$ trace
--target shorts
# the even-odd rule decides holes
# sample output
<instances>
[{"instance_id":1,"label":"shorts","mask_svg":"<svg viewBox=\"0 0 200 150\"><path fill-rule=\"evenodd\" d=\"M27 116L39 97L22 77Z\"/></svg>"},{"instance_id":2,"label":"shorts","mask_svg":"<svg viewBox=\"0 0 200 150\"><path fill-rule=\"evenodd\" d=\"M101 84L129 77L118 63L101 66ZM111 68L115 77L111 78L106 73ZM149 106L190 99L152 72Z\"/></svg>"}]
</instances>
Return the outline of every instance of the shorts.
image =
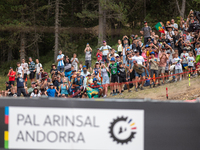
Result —
<instances>
[{"instance_id":1,"label":"shorts","mask_svg":"<svg viewBox=\"0 0 200 150\"><path fill-rule=\"evenodd\" d=\"M164 75L165 71L165 67L160 67L159 65L158 70L158 74L159 76L162 72Z\"/></svg>"},{"instance_id":2,"label":"shorts","mask_svg":"<svg viewBox=\"0 0 200 150\"><path fill-rule=\"evenodd\" d=\"M109 81L109 77L108 76L104 76L102 81L102 85L103 85L111 83Z\"/></svg>"},{"instance_id":3,"label":"shorts","mask_svg":"<svg viewBox=\"0 0 200 150\"><path fill-rule=\"evenodd\" d=\"M126 55L123 55L123 64L126 64Z\"/></svg>"},{"instance_id":4,"label":"shorts","mask_svg":"<svg viewBox=\"0 0 200 150\"><path fill-rule=\"evenodd\" d=\"M30 79L34 79L35 77L35 72L32 72L31 70L29 77L30 75Z\"/></svg>"},{"instance_id":5,"label":"shorts","mask_svg":"<svg viewBox=\"0 0 200 150\"><path fill-rule=\"evenodd\" d=\"M145 72L141 73L143 74L137 74L139 73L135 72L135 77L141 77L139 76L145 77Z\"/></svg>"},{"instance_id":6,"label":"shorts","mask_svg":"<svg viewBox=\"0 0 200 150\"><path fill-rule=\"evenodd\" d=\"M36 79L40 79L40 77L39 73L36 73Z\"/></svg>"},{"instance_id":7,"label":"shorts","mask_svg":"<svg viewBox=\"0 0 200 150\"><path fill-rule=\"evenodd\" d=\"M15 81L9 81L9 85L13 84L14 86Z\"/></svg>"},{"instance_id":8,"label":"shorts","mask_svg":"<svg viewBox=\"0 0 200 150\"><path fill-rule=\"evenodd\" d=\"M169 70L165 70L165 73L169 73Z\"/></svg>"},{"instance_id":9,"label":"shorts","mask_svg":"<svg viewBox=\"0 0 200 150\"><path fill-rule=\"evenodd\" d=\"M175 69L175 74L182 73L182 69Z\"/></svg>"},{"instance_id":10,"label":"shorts","mask_svg":"<svg viewBox=\"0 0 200 150\"><path fill-rule=\"evenodd\" d=\"M122 52L118 52L118 55L121 57L122 56Z\"/></svg>"},{"instance_id":11,"label":"shorts","mask_svg":"<svg viewBox=\"0 0 200 150\"><path fill-rule=\"evenodd\" d=\"M127 82L126 79L127 78L123 78L119 77L119 83L122 83Z\"/></svg>"},{"instance_id":12,"label":"shorts","mask_svg":"<svg viewBox=\"0 0 200 150\"><path fill-rule=\"evenodd\" d=\"M85 65L87 69L91 67L91 60L86 60L85 63Z\"/></svg>"},{"instance_id":13,"label":"shorts","mask_svg":"<svg viewBox=\"0 0 200 150\"><path fill-rule=\"evenodd\" d=\"M23 77L24 81L27 79L27 74L24 74L24 79Z\"/></svg>"},{"instance_id":14,"label":"shorts","mask_svg":"<svg viewBox=\"0 0 200 150\"><path fill-rule=\"evenodd\" d=\"M154 73L156 78L157 76L158 78L158 70L150 70L150 75L152 79L153 77Z\"/></svg>"},{"instance_id":15,"label":"shorts","mask_svg":"<svg viewBox=\"0 0 200 150\"><path fill-rule=\"evenodd\" d=\"M193 66L188 66L188 68L193 68Z\"/></svg>"},{"instance_id":16,"label":"shorts","mask_svg":"<svg viewBox=\"0 0 200 150\"><path fill-rule=\"evenodd\" d=\"M103 63L104 62L109 63L109 60L108 60L106 55L105 54L102 58Z\"/></svg>"},{"instance_id":17,"label":"shorts","mask_svg":"<svg viewBox=\"0 0 200 150\"><path fill-rule=\"evenodd\" d=\"M135 70L133 70L130 74L130 80L135 79Z\"/></svg>"},{"instance_id":18,"label":"shorts","mask_svg":"<svg viewBox=\"0 0 200 150\"><path fill-rule=\"evenodd\" d=\"M111 83L119 82L118 81L118 76L116 75L111 75Z\"/></svg>"}]
</instances>

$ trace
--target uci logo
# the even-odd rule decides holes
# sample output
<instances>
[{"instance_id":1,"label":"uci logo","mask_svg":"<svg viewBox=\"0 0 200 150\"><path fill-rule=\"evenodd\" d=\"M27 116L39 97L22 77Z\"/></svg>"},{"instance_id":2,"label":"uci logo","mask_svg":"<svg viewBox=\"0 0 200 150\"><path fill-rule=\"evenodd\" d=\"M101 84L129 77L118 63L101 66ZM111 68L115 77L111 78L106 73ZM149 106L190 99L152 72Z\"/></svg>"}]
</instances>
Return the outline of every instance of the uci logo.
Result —
<instances>
[{"instance_id":1,"label":"uci logo","mask_svg":"<svg viewBox=\"0 0 200 150\"><path fill-rule=\"evenodd\" d=\"M114 119L109 128L110 137L115 141L118 143L116 144L120 143L122 144L126 143L131 142L132 139L136 137L133 136L136 134L136 129L137 129L135 125L135 122L132 122L132 119L128 119L128 117L119 117L116 119Z\"/></svg>"}]
</instances>

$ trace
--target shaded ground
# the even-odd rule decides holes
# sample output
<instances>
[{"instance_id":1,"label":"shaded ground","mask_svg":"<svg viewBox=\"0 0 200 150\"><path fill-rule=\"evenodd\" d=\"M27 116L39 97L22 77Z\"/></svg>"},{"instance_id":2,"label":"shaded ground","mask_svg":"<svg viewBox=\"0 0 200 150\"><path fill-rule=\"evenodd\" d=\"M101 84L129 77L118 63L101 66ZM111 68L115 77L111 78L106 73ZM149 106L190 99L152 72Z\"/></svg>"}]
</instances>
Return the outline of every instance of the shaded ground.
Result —
<instances>
[{"instance_id":1,"label":"shaded ground","mask_svg":"<svg viewBox=\"0 0 200 150\"><path fill-rule=\"evenodd\" d=\"M166 86L168 89L168 99L171 100L191 100L200 97L200 77L196 77L196 78L191 79L190 86L189 85L189 80L184 80L173 83L169 83L158 87L153 88L145 87L145 90L141 91L142 90L138 90L138 92L135 92L134 88L130 89L133 91L129 93L128 93L126 89L123 93L123 95L109 96L111 98L129 98L127 99L136 98L147 98L159 100L167 100L166 95Z\"/></svg>"}]
</instances>

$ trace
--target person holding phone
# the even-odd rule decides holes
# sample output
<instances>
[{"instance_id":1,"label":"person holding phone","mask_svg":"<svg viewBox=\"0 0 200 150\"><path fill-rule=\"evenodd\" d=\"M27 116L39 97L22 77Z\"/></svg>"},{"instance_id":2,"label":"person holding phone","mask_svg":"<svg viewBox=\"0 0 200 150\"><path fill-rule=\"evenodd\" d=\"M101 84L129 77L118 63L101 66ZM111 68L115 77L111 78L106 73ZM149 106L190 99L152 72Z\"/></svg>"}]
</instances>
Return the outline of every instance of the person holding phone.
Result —
<instances>
[{"instance_id":1,"label":"person holding phone","mask_svg":"<svg viewBox=\"0 0 200 150\"><path fill-rule=\"evenodd\" d=\"M89 69L92 73L91 63L92 49L89 44L88 42L84 51L85 53L85 65L87 68L89 72Z\"/></svg>"}]
</instances>

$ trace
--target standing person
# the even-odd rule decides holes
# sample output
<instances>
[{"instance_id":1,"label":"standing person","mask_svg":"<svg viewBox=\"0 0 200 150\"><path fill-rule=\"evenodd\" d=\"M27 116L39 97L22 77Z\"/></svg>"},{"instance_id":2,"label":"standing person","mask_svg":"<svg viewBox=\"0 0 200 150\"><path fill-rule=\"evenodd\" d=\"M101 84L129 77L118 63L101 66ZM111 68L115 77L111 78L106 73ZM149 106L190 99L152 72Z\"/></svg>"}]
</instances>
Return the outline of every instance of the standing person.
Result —
<instances>
[{"instance_id":1,"label":"standing person","mask_svg":"<svg viewBox=\"0 0 200 150\"><path fill-rule=\"evenodd\" d=\"M171 25L173 29L173 30L177 30L178 32L178 26L175 22L174 19L171 19Z\"/></svg>"},{"instance_id":2,"label":"standing person","mask_svg":"<svg viewBox=\"0 0 200 150\"><path fill-rule=\"evenodd\" d=\"M69 77L67 78L70 79L72 71L71 70L71 66L72 68L71 62L68 57L67 55L66 57L66 61L65 59L64 63L65 77Z\"/></svg>"},{"instance_id":3,"label":"standing person","mask_svg":"<svg viewBox=\"0 0 200 150\"><path fill-rule=\"evenodd\" d=\"M115 83L115 85L111 86L111 92L112 96L118 95L117 94L117 85L116 85L118 82L117 70L119 66L118 65L115 61L115 59L113 56L111 59L111 65L110 63L109 68L111 76L111 83Z\"/></svg>"},{"instance_id":4,"label":"standing person","mask_svg":"<svg viewBox=\"0 0 200 150\"><path fill-rule=\"evenodd\" d=\"M193 58L193 53L191 52L189 52L189 57L186 58L188 63L188 68L189 74L193 74L193 69L195 61L194 56Z\"/></svg>"},{"instance_id":5,"label":"standing person","mask_svg":"<svg viewBox=\"0 0 200 150\"><path fill-rule=\"evenodd\" d=\"M29 63L27 64L29 64L30 78L31 82L34 82L35 74L35 64L31 57L29 57Z\"/></svg>"},{"instance_id":6,"label":"standing person","mask_svg":"<svg viewBox=\"0 0 200 150\"><path fill-rule=\"evenodd\" d=\"M139 65L135 59L133 62L134 65L130 72L133 72L131 71L135 70L135 77L136 83L135 90L137 93L138 89L137 91L138 87L138 83L139 77L142 81L142 83L140 89L143 90L143 86L145 81L144 82L145 78L145 74L146 70L145 66L144 66L140 64Z\"/></svg>"},{"instance_id":7,"label":"standing person","mask_svg":"<svg viewBox=\"0 0 200 150\"><path fill-rule=\"evenodd\" d=\"M109 70L105 65L103 61L101 64L101 68L100 69L101 75L103 79L102 80L103 90L103 94L104 96L102 97L107 97L108 86L110 86L107 84L111 83L109 81L109 75L108 74Z\"/></svg>"},{"instance_id":8,"label":"standing person","mask_svg":"<svg viewBox=\"0 0 200 150\"><path fill-rule=\"evenodd\" d=\"M122 62L119 62L119 65L117 73L119 78L119 87L118 85L119 89L119 94L122 95L121 91L122 92L123 85L125 84L126 81L127 83L126 76L126 72L124 67L123 66ZM129 84L126 84L127 88L128 88L128 92L132 92L131 91L129 87Z\"/></svg>"},{"instance_id":9,"label":"standing person","mask_svg":"<svg viewBox=\"0 0 200 150\"><path fill-rule=\"evenodd\" d=\"M12 67L10 67L10 69L7 75L9 78L9 85L11 85L11 83L14 87L16 73L15 70L14 72Z\"/></svg>"},{"instance_id":10,"label":"standing person","mask_svg":"<svg viewBox=\"0 0 200 150\"><path fill-rule=\"evenodd\" d=\"M183 48L183 54L182 52L180 57L182 60L182 64L183 72L187 71L188 66L188 62L187 59L189 56L188 52L187 54L187 49L185 48ZM187 77L187 73L185 73L184 75L183 73L183 78L186 79Z\"/></svg>"},{"instance_id":11,"label":"standing person","mask_svg":"<svg viewBox=\"0 0 200 150\"><path fill-rule=\"evenodd\" d=\"M87 77L90 73L87 71L87 67L85 66L83 66L83 72L82 70L81 75L83 79L83 86L85 86L86 88L87 84Z\"/></svg>"},{"instance_id":12,"label":"standing person","mask_svg":"<svg viewBox=\"0 0 200 150\"><path fill-rule=\"evenodd\" d=\"M27 95L25 91L25 83L22 77L21 78L21 73L19 72L17 73L18 75L16 82L17 80L17 96L20 97L21 96L21 92L25 98Z\"/></svg>"},{"instance_id":13,"label":"standing person","mask_svg":"<svg viewBox=\"0 0 200 150\"><path fill-rule=\"evenodd\" d=\"M149 59L150 64L151 68L150 66L150 74L152 79L154 74L155 74L155 78L156 78L154 83L153 86L154 88L157 81L158 73L158 64L159 64L158 60L155 56L155 52L151 52L151 59ZM153 79L151 80L150 81L150 87L151 89Z\"/></svg>"},{"instance_id":14,"label":"standing person","mask_svg":"<svg viewBox=\"0 0 200 150\"><path fill-rule=\"evenodd\" d=\"M23 68L20 63L21 62L17 62L17 66L16 70L17 74L19 71L21 74L22 79L24 76L24 72Z\"/></svg>"},{"instance_id":15,"label":"standing person","mask_svg":"<svg viewBox=\"0 0 200 150\"><path fill-rule=\"evenodd\" d=\"M140 32L144 37L144 43L145 45L148 41L148 39L151 35L151 31L152 33L151 27L148 26L147 21L144 21L144 26L141 30Z\"/></svg>"},{"instance_id":16,"label":"standing person","mask_svg":"<svg viewBox=\"0 0 200 150\"><path fill-rule=\"evenodd\" d=\"M57 59L58 64L57 67L58 71L63 72L64 70L64 60L63 62L64 58L64 53L63 55L61 49L59 52L59 56L58 54Z\"/></svg>"},{"instance_id":17,"label":"standing person","mask_svg":"<svg viewBox=\"0 0 200 150\"><path fill-rule=\"evenodd\" d=\"M39 79L41 79L40 70L42 69L42 65L43 64L39 63L39 59L36 59L35 72L36 70L36 77L37 81Z\"/></svg>"},{"instance_id":18,"label":"standing person","mask_svg":"<svg viewBox=\"0 0 200 150\"><path fill-rule=\"evenodd\" d=\"M88 42L84 51L85 53L85 65L87 68L89 72L89 70L92 71L91 64L92 48L88 45L90 44Z\"/></svg>"},{"instance_id":19,"label":"standing person","mask_svg":"<svg viewBox=\"0 0 200 150\"><path fill-rule=\"evenodd\" d=\"M102 61L102 57L103 55L99 48L97 48L97 52L96 57L97 57L97 61L100 62Z\"/></svg>"},{"instance_id":20,"label":"standing person","mask_svg":"<svg viewBox=\"0 0 200 150\"><path fill-rule=\"evenodd\" d=\"M78 64L79 62L77 57L75 53L73 54L73 58L71 58L71 63L73 67L74 65L74 68L77 72L78 70Z\"/></svg>"},{"instance_id":21,"label":"standing person","mask_svg":"<svg viewBox=\"0 0 200 150\"><path fill-rule=\"evenodd\" d=\"M179 76L181 81L181 77L179 73L182 73L182 64L181 66L182 59L179 58L177 53L176 52L175 57L173 60L173 64L175 64L175 74L179 74L175 76L177 77L176 78L175 83L178 79Z\"/></svg>"},{"instance_id":22,"label":"standing person","mask_svg":"<svg viewBox=\"0 0 200 150\"><path fill-rule=\"evenodd\" d=\"M117 46L118 50L118 54L121 60L123 60L123 53L122 52L123 48L121 40L118 40L118 45Z\"/></svg>"},{"instance_id":23,"label":"standing person","mask_svg":"<svg viewBox=\"0 0 200 150\"><path fill-rule=\"evenodd\" d=\"M200 43L197 43L196 46L195 50L196 56L196 63L200 62Z\"/></svg>"},{"instance_id":24,"label":"standing person","mask_svg":"<svg viewBox=\"0 0 200 150\"><path fill-rule=\"evenodd\" d=\"M108 67L109 63L109 60L107 58L107 54L110 52L108 51L112 48L108 45L107 45L106 41L103 41L103 46L101 46L100 50L101 50L103 54L102 61L106 63Z\"/></svg>"},{"instance_id":25,"label":"standing person","mask_svg":"<svg viewBox=\"0 0 200 150\"><path fill-rule=\"evenodd\" d=\"M22 59L21 67L22 66L23 67L24 75L24 80L27 86L27 77L28 69L28 65L25 61L25 59Z\"/></svg>"},{"instance_id":26,"label":"standing person","mask_svg":"<svg viewBox=\"0 0 200 150\"><path fill-rule=\"evenodd\" d=\"M166 53L166 48L164 47L162 47L162 50L159 54L159 61L160 59L158 69L158 75L162 75L161 76L163 80L163 85L165 83L164 76L166 65L168 59L169 59L167 54ZM160 77L158 80L158 84L160 87Z\"/></svg>"}]
</instances>

